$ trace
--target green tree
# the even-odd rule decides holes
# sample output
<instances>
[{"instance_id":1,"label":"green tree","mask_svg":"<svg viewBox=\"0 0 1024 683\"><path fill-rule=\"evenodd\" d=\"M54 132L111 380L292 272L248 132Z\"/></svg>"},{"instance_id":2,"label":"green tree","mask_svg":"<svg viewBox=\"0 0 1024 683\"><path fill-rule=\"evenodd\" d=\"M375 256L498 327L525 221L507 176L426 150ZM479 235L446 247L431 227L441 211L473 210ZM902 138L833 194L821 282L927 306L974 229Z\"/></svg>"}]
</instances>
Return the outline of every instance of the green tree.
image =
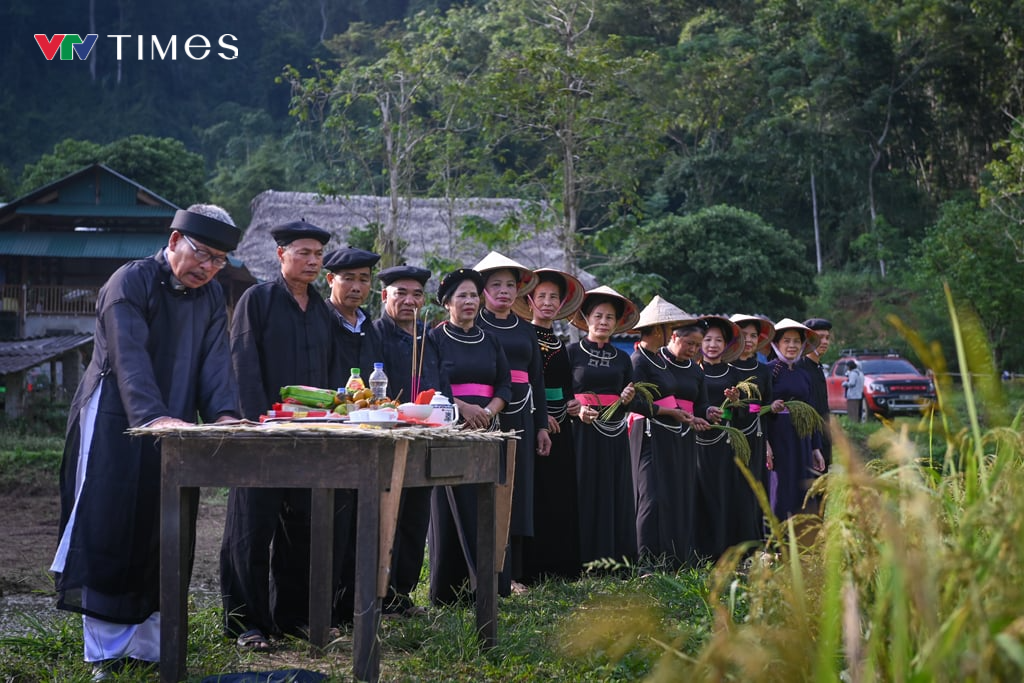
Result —
<instances>
[{"instance_id":1,"label":"green tree","mask_svg":"<svg viewBox=\"0 0 1024 683\"><path fill-rule=\"evenodd\" d=\"M292 114L313 127L320 136L319 154L337 174L327 191L333 193L369 192L389 197L388 209L380 221L376 249L382 256L382 265L391 265L402 260L398 232L406 200L415 194L418 179L425 171L421 160L425 142L439 130L432 113L439 109L434 96L438 91L437 84L444 80L445 63L424 45L422 32L393 25L377 28L364 24L353 24L346 32L327 41L336 58L331 61L334 66L318 61L311 68L313 75L305 78L294 66L286 68L284 77L292 86Z\"/></svg>"},{"instance_id":2,"label":"green tree","mask_svg":"<svg viewBox=\"0 0 1024 683\"><path fill-rule=\"evenodd\" d=\"M690 313L760 313L775 318L786 316L801 319L805 312L807 299L815 292L812 266L804 257L804 248L784 231L774 228L755 214L729 206L714 206L686 216L670 215L642 224L627 239L620 251L620 262L604 269L605 273L634 271L659 275L664 281L658 293Z\"/></svg>"},{"instance_id":3,"label":"green tree","mask_svg":"<svg viewBox=\"0 0 1024 683\"><path fill-rule=\"evenodd\" d=\"M577 0L517 0L488 4L480 29L491 37L490 58L475 95L485 141L502 162L502 171L519 195L548 202L559 215L556 230L567 268L576 268L579 233L595 229L635 204L639 170L646 160L656 155L663 125L638 86L654 72L654 54L630 54L616 36L602 36L591 30L596 8Z\"/></svg>"},{"instance_id":4,"label":"green tree","mask_svg":"<svg viewBox=\"0 0 1024 683\"><path fill-rule=\"evenodd\" d=\"M27 164L20 177L18 194L22 195L68 175L88 165L102 161L102 146L93 142L81 140L67 139L55 145L52 152L41 157L35 163Z\"/></svg>"},{"instance_id":5,"label":"green tree","mask_svg":"<svg viewBox=\"0 0 1024 683\"><path fill-rule=\"evenodd\" d=\"M183 143L177 140L139 135L134 135L102 146L92 142L68 139L56 145L52 153L43 156L36 163L25 166L20 182L20 193L25 193L52 182L93 163L103 163L115 171L142 185L179 206L186 206L207 198L205 164L202 156L187 150Z\"/></svg>"},{"instance_id":6,"label":"green tree","mask_svg":"<svg viewBox=\"0 0 1024 683\"><path fill-rule=\"evenodd\" d=\"M1024 368L1024 351L1019 343L1024 333L1024 320L1020 313L1024 308L1024 291L1020 286L1023 268L1014 250L1007 248L1007 230L1013 226L1013 220L993 209L983 209L972 201L952 201L944 204L938 221L928 229L926 236L916 248L912 271L917 291L921 293L923 307L933 313L927 317L929 325L948 327L942 283L948 282L956 299L974 308L978 313L998 362L1011 368Z\"/></svg>"},{"instance_id":7,"label":"green tree","mask_svg":"<svg viewBox=\"0 0 1024 683\"><path fill-rule=\"evenodd\" d=\"M1007 218L1008 223L1005 229L1006 240L1015 253L1017 262L1024 262L1024 121L1017 118L1008 138L995 146L996 151L1003 154L1002 158L995 159L987 165L985 179L980 190L982 205L997 211Z\"/></svg>"}]
</instances>

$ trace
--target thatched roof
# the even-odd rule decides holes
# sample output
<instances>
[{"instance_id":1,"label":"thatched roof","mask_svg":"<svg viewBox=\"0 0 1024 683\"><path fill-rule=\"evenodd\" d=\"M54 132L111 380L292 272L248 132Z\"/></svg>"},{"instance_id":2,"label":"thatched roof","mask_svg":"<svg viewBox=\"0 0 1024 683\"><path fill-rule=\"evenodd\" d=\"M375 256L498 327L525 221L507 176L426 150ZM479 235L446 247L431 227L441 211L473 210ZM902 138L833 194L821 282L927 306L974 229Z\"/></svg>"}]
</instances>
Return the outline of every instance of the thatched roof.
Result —
<instances>
[{"instance_id":1,"label":"thatched roof","mask_svg":"<svg viewBox=\"0 0 1024 683\"><path fill-rule=\"evenodd\" d=\"M527 202L513 199L468 198L450 202L440 199L419 199L403 200L397 235L407 243L403 259L410 265L424 266L428 254L455 261L471 267L488 253L488 247L463 237L458 227L460 219L473 216L498 224L510 214L518 214L528 238L506 252L509 256L531 268L550 267L564 269L564 257L552 232L541 233L522 217ZM303 219L333 233L333 238L327 245L328 250L347 245L350 229L385 223L388 198L368 196L325 197L314 193L284 192L270 190L260 194L252 201L252 219L236 252L258 279L267 280L280 271L269 230L277 224Z\"/></svg>"}]
</instances>

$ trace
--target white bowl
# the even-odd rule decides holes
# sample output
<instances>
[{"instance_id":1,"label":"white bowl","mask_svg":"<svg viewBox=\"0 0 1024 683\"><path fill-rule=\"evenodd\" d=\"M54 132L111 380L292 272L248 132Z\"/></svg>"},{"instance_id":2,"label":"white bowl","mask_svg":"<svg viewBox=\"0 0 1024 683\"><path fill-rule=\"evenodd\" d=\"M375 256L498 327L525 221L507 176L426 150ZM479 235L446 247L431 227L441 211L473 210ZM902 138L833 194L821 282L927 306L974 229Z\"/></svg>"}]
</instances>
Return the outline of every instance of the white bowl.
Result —
<instances>
[{"instance_id":1,"label":"white bowl","mask_svg":"<svg viewBox=\"0 0 1024 683\"><path fill-rule=\"evenodd\" d=\"M369 414L368 420L375 422L379 422L394 421L398 419L398 412L394 409L388 408L386 409L372 409L367 411Z\"/></svg>"},{"instance_id":2,"label":"white bowl","mask_svg":"<svg viewBox=\"0 0 1024 683\"><path fill-rule=\"evenodd\" d=\"M371 410L361 409L357 410L349 411L348 416L350 421L355 422L363 422L371 420L370 414Z\"/></svg>"},{"instance_id":3,"label":"white bowl","mask_svg":"<svg viewBox=\"0 0 1024 683\"><path fill-rule=\"evenodd\" d=\"M429 418L433 411L433 407L428 404L404 403L398 406L399 416L408 417L420 420L425 420Z\"/></svg>"}]
</instances>

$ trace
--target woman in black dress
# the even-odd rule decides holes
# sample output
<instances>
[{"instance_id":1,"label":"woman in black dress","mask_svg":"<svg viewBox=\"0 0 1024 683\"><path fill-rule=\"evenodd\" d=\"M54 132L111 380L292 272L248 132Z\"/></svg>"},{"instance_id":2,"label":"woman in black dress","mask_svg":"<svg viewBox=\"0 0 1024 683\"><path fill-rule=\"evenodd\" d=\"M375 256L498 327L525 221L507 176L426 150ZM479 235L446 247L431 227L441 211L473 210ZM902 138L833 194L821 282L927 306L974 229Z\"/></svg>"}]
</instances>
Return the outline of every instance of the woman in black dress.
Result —
<instances>
[{"instance_id":1,"label":"woman in black dress","mask_svg":"<svg viewBox=\"0 0 1024 683\"><path fill-rule=\"evenodd\" d=\"M523 541L534 535L534 485L536 456L547 456L550 448L542 357L534 328L511 311L517 296L529 294L537 282L537 276L523 265L496 252L491 252L473 268L482 275L484 281L483 302L477 320L478 326L497 340L504 350L510 369L512 393L509 403L498 416L501 429L506 431L514 430L520 434L516 449L512 505L509 536L508 571L512 592L523 593Z\"/></svg>"},{"instance_id":2,"label":"woman in black dress","mask_svg":"<svg viewBox=\"0 0 1024 683\"><path fill-rule=\"evenodd\" d=\"M632 367L627 355L611 343L612 335L632 328L638 317L637 308L631 301L608 287L603 286L587 291L580 309L572 319L574 325L587 331L587 336L568 348L573 380L572 390L580 405L574 412L573 427L577 461L581 562L586 563L601 559L634 561L637 555L635 522L636 513L627 434L627 407L634 398L635 390L632 384ZM606 419L599 418L605 409L621 398L622 405Z\"/></svg>"},{"instance_id":3,"label":"woman in black dress","mask_svg":"<svg viewBox=\"0 0 1024 683\"><path fill-rule=\"evenodd\" d=\"M803 504L806 492L815 478L823 472L825 466L821 446L821 433L817 431L803 438L798 434L788 411L780 403L784 401L797 400L813 405L811 379L797 364L798 359L818 346L816 333L795 320L787 318L776 323L772 345L777 357L769 363L773 386L773 409L780 408L768 421L768 459L777 475L777 489L772 511L781 521L805 510Z\"/></svg>"},{"instance_id":4,"label":"woman in black dress","mask_svg":"<svg viewBox=\"0 0 1024 683\"><path fill-rule=\"evenodd\" d=\"M538 454L535 464L534 481L534 535L524 540L524 583L534 583L548 576L572 579L578 577L581 567L579 556L579 531L575 451L569 410L578 411L579 405L572 393L572 376L565 344L553 329L554 321L573 316L582 302L584 290L579 280L567 273L553 269L534 270L540 280L531 293L518 297L512 309L524 319L530 319L536 333L543 364L544 390L547 408L547 423L551 446L547 456Z\"/></svg>"},{"instance_id":5,"label":"woman in black dress","mask_svg":"<svg viewBox=\"0 0 1024 683\"><path fill-rule=\"evenodd\" d=\"M506 406L512 395L508 364L500 344L476 325L483 285L483 277L473 269L461 269L444 277L438 287L437 300L449 313L449 319L428 333L425 352L438 369L440 389L458 406L461 419L467 428L490 429L496 415ZM428 540L430 552L430 598L433 604L452 604L462 597L468 597L467 582L475 571L476 503L475 486L439 486L431 493L431 516Z\"/></svg>"},{"instance_id":6,"label":"woman in black dress","mask_svg":"<svg viewBox=\"0 0 1024 683\"><path fill-rule=\"evenodd\" d=\"M724 430L713 429L697 436L698 450L698 527L697 548L701 556L716 562L726 549L739 542L739 518L734 502L736 497L749 489L748 485L739 490L740 480L728 434ZM733 399L737 396L735 386L740 379L728 363L740 354L742 347L738 326L723 317L706 316L701 319L705 329L701 350L701 363L709 403L720 409L727 396ZM727 408L730 421L740 408Z\"/></svg>"},{"instance_id":7,"label":"woman in black dress","mask_svg":"<svg viewBox=\"0 0 1024 683\"><path fill-rule=\"evenodd\" d=\"M641 563L647 567L662 566L673 571L694 560L693 546L697 451L695 429L707 429L707 421L694 415L705 415L708 406L703 386L703 376L698 366L690 360L699 347L702 333L695 318L657 295L642 311L636 326L642 337L631 358L636 382L648 382L657 385L657 398L651 407L635 400L630 433L631 453L636 490L637 510L636 524L638 547ZM665 348L673 339L673 330L678 331L675 354Z\"/></svg>"},{"instance_id":8,"label":"woman in black dress","mask_svg":"<svg viewBox=\"0 0 1024 683\"><path fill-rule=\"evenodd\" d=\"M739 357L730 363L740 381L754 383L758 392L748 399L741 397L749 401L747 410L733 409L731 424L746 434L751 453L748 467L755 480L761 484L766 496L770 489L767 465L767 444L764 431L766 418L762 418L759 413L761 406L773 404L772 382L768 366L759 360L758 355L770 342L774 334L774 325L767 319L749 315L736 314L729 319L739 326L743 344ZM740 480L735 506L739 524L738 530L741 540L758 541L764 539L764 514L750 485L740 471L736 470L735 474Z\"/></svg>"}]
</instances>

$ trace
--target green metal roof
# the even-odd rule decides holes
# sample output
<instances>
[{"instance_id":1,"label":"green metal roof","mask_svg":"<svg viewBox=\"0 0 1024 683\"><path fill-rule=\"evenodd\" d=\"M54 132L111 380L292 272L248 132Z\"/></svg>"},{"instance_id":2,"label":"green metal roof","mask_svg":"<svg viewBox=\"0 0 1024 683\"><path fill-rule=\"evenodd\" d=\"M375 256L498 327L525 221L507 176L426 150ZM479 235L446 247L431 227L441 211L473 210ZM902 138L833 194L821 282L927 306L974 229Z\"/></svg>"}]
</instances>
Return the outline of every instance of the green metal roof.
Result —
<instances>
[{"instance_id":1,"label":"green metal roof","mask_svg":"<svg viewBox=\"0 0 1024 683\"><path fill-rule=\"evenodd\" d=\"M51 203L49 204L27 204L19 207L14 211L18 215L107 217L154 218L165 219L173 218L176 210L172 207L158 207L142 205L95 205L64 203Z\"/></svg>"},{"instance_id":2,"label":"green metal roof","mask_svg":"<svg viewBox=\"0 0 1024 683\"><path fill-rule=\"evenodd\" d=\"M54 233L0 233L0 255L71 258L101 258L124 259L140 258L154 254L162 247L167 245L170 232L147 233L76 232L72 233L52 232Z\"/></svg>"}]
</instances>

